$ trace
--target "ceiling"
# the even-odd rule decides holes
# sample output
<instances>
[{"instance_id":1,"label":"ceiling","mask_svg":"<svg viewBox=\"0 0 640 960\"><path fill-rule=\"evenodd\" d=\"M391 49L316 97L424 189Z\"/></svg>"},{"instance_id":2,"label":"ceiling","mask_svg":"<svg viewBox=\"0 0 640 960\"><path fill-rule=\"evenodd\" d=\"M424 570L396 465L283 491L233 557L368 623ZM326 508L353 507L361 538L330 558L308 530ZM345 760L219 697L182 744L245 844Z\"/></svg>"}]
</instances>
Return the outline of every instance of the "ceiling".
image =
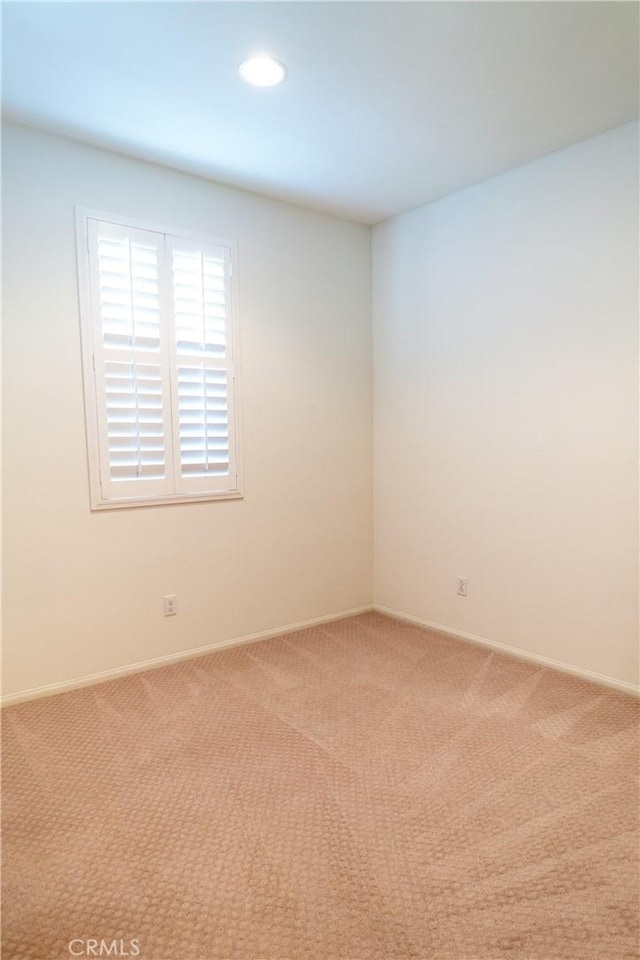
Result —
<instances>
[{"instance_id":1,"label":"ceiling","mask_svg":"<svg viewBox=\"0 0 640 960\"><path fill-rule=\"evenodd\" d=\"M6 118L367 224L371 224L638 117L638 4L629 2L149 2L31 3L3 3L3 105ZM262 51L286 63L289 76L281 86L267 89L250 88L237 77L240 61Z\"/></svg>"}]
</instances>

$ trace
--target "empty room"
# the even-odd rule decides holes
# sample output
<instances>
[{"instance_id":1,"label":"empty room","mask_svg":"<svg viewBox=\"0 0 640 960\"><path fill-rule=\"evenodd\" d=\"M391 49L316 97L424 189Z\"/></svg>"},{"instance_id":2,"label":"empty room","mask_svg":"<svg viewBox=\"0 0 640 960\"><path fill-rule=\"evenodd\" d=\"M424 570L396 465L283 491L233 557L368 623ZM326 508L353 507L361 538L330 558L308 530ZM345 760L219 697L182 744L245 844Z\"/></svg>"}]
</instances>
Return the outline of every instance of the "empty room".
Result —
<instances>
[{"instance_id":1,"label":"empty room","mask_svg":"<svg viewBox=\"0 0 640 960\"><path fill-rule=\"evenodd\" d=\"M97 2L2 3L3 578L2 582L2 959L31 960L108 957L153 960L627 960L640 957L639 412L639 13L637 2Z\"/></svg>"}]
</instances>

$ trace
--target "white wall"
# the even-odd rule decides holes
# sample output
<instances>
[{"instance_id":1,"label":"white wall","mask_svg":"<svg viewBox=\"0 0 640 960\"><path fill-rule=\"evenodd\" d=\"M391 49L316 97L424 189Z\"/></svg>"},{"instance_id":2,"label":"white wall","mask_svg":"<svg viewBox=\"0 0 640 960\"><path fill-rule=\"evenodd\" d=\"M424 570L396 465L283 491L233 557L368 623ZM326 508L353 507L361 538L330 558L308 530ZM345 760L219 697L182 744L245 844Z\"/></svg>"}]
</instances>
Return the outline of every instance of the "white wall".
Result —
<instances>
[{"instance_id":1,"label":"white wall","mask_svg":"<svg viewBox=\"0 0 640 960\"><path fill-rule=\"evenodd\" d=\"M368 229L33 131L7 125L3 138L5 386L4 476L5 515L4 693L12 693L355 607L371 602L371 552L370 233ZM230 238L238 241L245 500L90 513L85 448L74 237L74 204ZM180 614L172 620L162 617L162 596L176 592Z\"/></svg>"},{"instance_id":2,"label":"white wall","mask_svg":"<svg viewBox=\"0 0 640 960\"><path fill-rule=\"evenodd\" d=\"M375 601L392 609L624 681L637 683L638 609L638 124L629 124L380 225L373 233L374 321L374 459ZM469 598L456 597L456 576L468 576Z\"/></svg>"}]
</instances>

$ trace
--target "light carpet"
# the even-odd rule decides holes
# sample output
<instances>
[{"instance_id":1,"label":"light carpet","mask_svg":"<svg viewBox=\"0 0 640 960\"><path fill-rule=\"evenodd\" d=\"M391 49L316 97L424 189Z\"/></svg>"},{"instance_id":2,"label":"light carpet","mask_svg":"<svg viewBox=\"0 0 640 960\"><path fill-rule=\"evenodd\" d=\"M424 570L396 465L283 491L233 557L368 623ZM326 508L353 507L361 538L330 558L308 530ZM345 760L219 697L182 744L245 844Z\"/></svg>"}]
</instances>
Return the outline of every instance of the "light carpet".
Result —
<instances>
[{"instance_id":1,"label":"light carpet","mask_svg":"<svg viewBox=\"0 0 640 960\"><path fill-rule=\"evenodd\" d=\"M638 957L638 702L633 698L378 614L366 614L4 710L4 872L3 957L8 960L68 960L89 939L130 952L134 940L141 960L405 960L624 960Z\"/></svg>"}]
</instances>

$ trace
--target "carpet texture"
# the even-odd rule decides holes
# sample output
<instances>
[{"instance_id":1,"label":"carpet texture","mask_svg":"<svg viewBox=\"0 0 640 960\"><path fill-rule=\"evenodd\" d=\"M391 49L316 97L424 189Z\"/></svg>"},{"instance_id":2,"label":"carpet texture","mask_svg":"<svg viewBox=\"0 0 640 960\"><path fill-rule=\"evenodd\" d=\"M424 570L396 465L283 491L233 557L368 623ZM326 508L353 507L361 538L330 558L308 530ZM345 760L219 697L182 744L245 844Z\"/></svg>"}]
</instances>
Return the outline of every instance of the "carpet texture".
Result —
<instances>
[{"instance_id":1,"label":"carpet texture","mask_svg":"<svg viewBox=\"0 0 640 960\"><path fill-rule=\"evenodd\" d=\"M3 957L7 960L66 960L95 940L103 956L137 955L143 960L398 960L409 957L424 960L624 960L638 957L638 702L632 698L377 614L367 614L4 710L4 886Z\"/></svg>"}]
</instances>

